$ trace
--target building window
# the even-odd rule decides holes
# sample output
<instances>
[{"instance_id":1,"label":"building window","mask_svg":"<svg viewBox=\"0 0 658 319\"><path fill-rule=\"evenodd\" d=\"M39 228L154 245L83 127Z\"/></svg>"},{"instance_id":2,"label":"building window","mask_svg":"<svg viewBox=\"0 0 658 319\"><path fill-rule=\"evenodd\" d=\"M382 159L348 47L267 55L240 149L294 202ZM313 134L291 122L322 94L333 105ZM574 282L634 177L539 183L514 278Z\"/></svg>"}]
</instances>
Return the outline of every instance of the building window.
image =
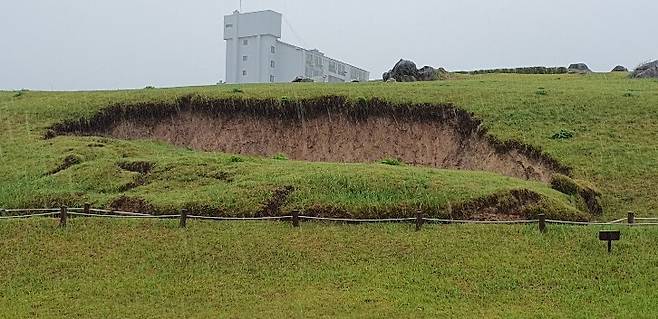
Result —
<instances>
[{"instance_id":1,"label":"building window","mask_svg":"<svg viewBox=\"0 0 658 319\"><path fill-rule=\"evenodd\" d=\"M270 82L273 82L271 83L275 82L275 78L274 75L270 75Z\"/></svg>"},{"instance_id":2,"label":"building window","mask_svg":"<svg viewBox=\"0 0 658 319\"><path fill-rule=\"evenodd\" d=\"M275 62L273 59L271 62L271 68L275 68Z\"/></svg>"},{"instance_id":3,"label":"building window","mask_svg":"<svg viewBox=\"0 0 658 319\"><path fill-rule=\"evenodd\" d=\"M233 24L226 24L226 26L224 27L228 28L232 28L233 26Z\"/></svg>"},{"instance_id":4,"label":"building window","mask_svg":"<svg viewBox=\"0 0 658 319\"><path fill-rule=\"evenodd\" d=\"M343 75L344 77L346 75L345 66L344 64L340 64L340 62L337 66L337 70L339 75Z\"/></svg>"},{"instance_id":5,"label":"building window","mask_svg":"<svg viewBox=\"0 0 658 319\"><path fill-rule=\"evenodd\" d=\"M332 61L330 61L328 65L328 68L329 72L336 73L337 73L336 64L336 62Z\"/></svg>"},{"instance_id":6,"label":"building window","mask_svg":"<svg viewBox=\"0 0 658 319\"><path fill-rule=\"evenodd\" d=\"M276 50L275 46L271 46L271 53L274 54L276 53Z\"/></svg>"},{"instance_id":7,"label":"building window","mask_svg":"<svg viewBox=\"0 0 658 319\"><path fill-rule=\"evenodd\" d=\"M245 70L243 70L242 73L243 76L247 76L247 71Z\"/></svg>"},{"instance_id":8,"label":"building window","mask_svg":"<svg viewBox=\"0 0 658 319\"><path fill-rule=\"evenodd\" d=\"M248 40L246 39L245 38L242 42L244 46L247 46L248 44Z\"/></svg>"},{"instance_id":9,"label":"building window","mask_svg":"<svg viewBox=\"0 0 658 319\"><path fill-rule=\"evenodd\" d=\"M242 60L245 61L249 60L248 59L248 56L244 55L246 56L242 56Z\"/></svg>"}]
</instances>

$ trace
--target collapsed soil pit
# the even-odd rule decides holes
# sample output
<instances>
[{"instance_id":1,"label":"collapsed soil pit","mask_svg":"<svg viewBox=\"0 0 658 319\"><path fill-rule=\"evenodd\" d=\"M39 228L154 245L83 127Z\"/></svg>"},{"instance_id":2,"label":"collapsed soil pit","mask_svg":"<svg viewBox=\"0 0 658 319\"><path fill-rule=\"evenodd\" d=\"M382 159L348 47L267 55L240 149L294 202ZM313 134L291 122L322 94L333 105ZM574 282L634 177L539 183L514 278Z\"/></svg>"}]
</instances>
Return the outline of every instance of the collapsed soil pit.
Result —
<instances>
[{"instance_id":1,"label":"collapsed soil pit","mask_svg":"<svg viewBox=\"0 0 658 319\"><path fill-rule=\"evenodd\" d=\"M211 99L189 95L174 102L149 103L110 106L89 119L81 119L54 125L47 135L68 134L109 136L124 139L153 139L204 151L219 151L228 153L269 156L281 153L294 160L330 162L373 162L388 158L395 158L409 164L441 168L490 171L513 177L549 182L554 173L570 175L570 169L534 147L515 141L501 141L489 134L480 121L469 113L450 105L408 104L394 104L377 99L352 101L339 97L324 97L296 101L265 99Z\"/></svg>"}]
</instances>

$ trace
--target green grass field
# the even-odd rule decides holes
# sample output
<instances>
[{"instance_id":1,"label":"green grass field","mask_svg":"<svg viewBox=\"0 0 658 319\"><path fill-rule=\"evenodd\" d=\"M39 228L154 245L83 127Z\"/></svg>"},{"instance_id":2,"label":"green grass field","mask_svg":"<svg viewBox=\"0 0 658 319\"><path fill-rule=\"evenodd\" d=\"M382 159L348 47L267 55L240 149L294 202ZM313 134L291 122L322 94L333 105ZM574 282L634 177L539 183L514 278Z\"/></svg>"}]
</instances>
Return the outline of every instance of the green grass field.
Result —
<instances>
[{"instance_id":1,"label":"green grass field","mask_svg":"<svg viewBox=\"0 0 658 319\"><path fill-rule=\"evenodd\" d=\"M0 317L15 318L108 317L116 318L233 317L307 318L312 317L434 318L443 317L525 318L529 317L652 318L657 312L658 228L621 228L622 236L610 256L596 237L599 227L552 227L542 236L534 226L430 225L415 233L412 225L345 225L305 223L298 230L285 223L219 223L191 221L187 230L179 230L175 221L140 221L73 219L67 229L57 229L54 219L0 220ZM111 103L172 100L192 93L215 98L229 97L293 99L326 95L343 95L353 99L377 97L396 102L452 103L476 114L497 138L518 140L538 147L573 169L575 178L591 182L601 191L605 215L593 217L602 220L624 217L629 209L641 216L657 216L658 198L658 80L630 80L623 74L563 75L490 74L473 76L460 75L449 81L414 83L286 84L238 86L231 85L125 91L73 92L0 92L0 208L75 205L88 201L99 207L121 197L143 199L159 207L172 210L191 206L200 209L221 209L231 215L249 215L281 185L293 185L297 188L286 209L316 204L342 208L359 217L412 214L411 206L440 207L519 188L530 189L542 195L541 209L553 217L572 218L578 214L576 200L538 182L524 181L485 172L452 171L402 165L313 163L193 151L151 141L126 141L93 137L64 136L43 140L45 129L56 122L90 116ZM152 161L156 164L147 185L122 191L137 176L116 166L119 162ZM74 153L83 162L51 176L46 174ZM573 138L560 140L549 138L561 130L572 132ZM216 179L217 174L231 177L230 183Z\"/></svg>"},{"instance_id":2,"label":"green grass field","mask_svg":"<svg viewBox=\"0 0 658 319\"><path fill-rule=\"evenodd\" d=\"M127 221L88 219L73 219L66 230L58 229L54 220L39 219L0 222L0 318L316 318L320 317L375 318L653 318L657 311L658 228L623 228L622 240L614 245L612 254L608 255L605 244L597 240L597 227L550 227L543 236L534 226L446 226L432 225L414 233L413 226L399 224L350 226L306 222L296 230L288 223L266 222L190 222L187 230L178 229L176 221Z\"/></svg>"}]
</instances>

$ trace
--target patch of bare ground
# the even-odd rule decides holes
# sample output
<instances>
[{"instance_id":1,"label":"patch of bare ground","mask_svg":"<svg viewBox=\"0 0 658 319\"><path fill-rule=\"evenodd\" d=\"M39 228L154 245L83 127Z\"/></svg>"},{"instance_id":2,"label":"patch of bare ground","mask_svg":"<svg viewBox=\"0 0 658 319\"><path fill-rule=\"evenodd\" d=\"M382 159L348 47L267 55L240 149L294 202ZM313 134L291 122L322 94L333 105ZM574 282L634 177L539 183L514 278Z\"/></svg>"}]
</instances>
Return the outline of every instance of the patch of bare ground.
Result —
<instances>
[{"instance_id":1,"label":"patch of bare ground","mask_svg":"<svg viewBox=\"0 0 658 319\"><path fill-rule=\"evenodd\" d=\"M109 136L126 139L155 139L181 146L206 151L220 151L228 153L270 156L282 153L295 160L334 162L372 162L386 158L397 158L408 164L454 169L490 171L513 177L549 182L554 173L570 174L570 169L537 148L517 141L501 141L487 133L480 120L465 111L450 105L412 104L398 105L376 99L353 102L340 97L326 97L297 101L230 99L208 99L200 97L185 97L174 103L150 103L130 105L116 105L105 109L92 118L57 124L50 129L60 135L66 133Z\"/></svg>"},{"instance_id":2,"label":"patch of bare ground","mask_svg":"<svg viewBox=\"0 0 658 319\"><path fill-rule=\"evenodd\" d=\"M117 163L118 167L124 170L132 172L137 173L134 177L132 181L123 185L119 187L118 192L125 192L138 187L146 185L148 182L148 176L153 168L154 164L150 162L146 161L122 161Z\"/></svg>"},{"instance_id":3,"label":"patch of bare ground","mask_svg":"<svg viewBox=\"0 0 658 319\"><path fill-rule=\"evenodd\" d=\"M285 205L288 200L288 198L295 190L293 186L285 186L274 189L271 197L264 203L262 208L258 215L261 216L277 216L281 215L281 208Z\"/></svg>"},{"instance_id":4,"label":"patch of bare ground","mask_svg":"<svg viewBox=\"0 0 658 319\"><path fill-rule=\"evenodd\" d=\"M487 221L510 220L518 220L532 217L535 213L542 199L541 195L525 189L520 189L500 194L495 194L462 203L452 207L451 217L458 219L463 219Z\"/></svg>"},{"instance_id":5,"label":"patch of bare ground","mask_svg":"<svg viewBox=\"0 0 658 319\"><path fill-rule=\"evenodd\" d=\"M136 212L145 213L152 213L156 211L152 205L143 199L137 197L133 197L122 195L112 201L109 205L110 209L122 211Z\"/></svg>"},{"instance_id":6,"label":"patch of bare ground","mask_svg":"<svg viewBox=\"0 0 658 319\"><path fill-rule=\"evenodd\" d=\"M75 165L82 163L82 160L80 156L71 154L72 155L67 155L59 165L46 173L45 175L53 175L65 170Z\"/></svg>"}]
</instances>

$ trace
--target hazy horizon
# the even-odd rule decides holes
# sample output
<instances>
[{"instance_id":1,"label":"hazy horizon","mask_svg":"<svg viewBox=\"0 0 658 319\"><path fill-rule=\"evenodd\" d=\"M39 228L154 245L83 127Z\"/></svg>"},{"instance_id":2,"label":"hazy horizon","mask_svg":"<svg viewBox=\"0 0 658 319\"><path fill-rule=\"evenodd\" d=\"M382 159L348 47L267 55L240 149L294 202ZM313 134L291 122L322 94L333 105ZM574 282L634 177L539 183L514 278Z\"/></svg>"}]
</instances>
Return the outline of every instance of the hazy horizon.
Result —
<instances>
[{"instance_id":1,"label":"hazy horizon","mask_svg":"<svg viewBox=\"0 0 658 319\"><path fill-rule=\"evenodd\" d=\"M436 3L432 1L345 1L243 0L243 12L269 9L282 13L284 17L282 41L308 48L318 48L329 56L369 70L373 79L379 78L401 58L411 59L418 64L445 68L452 71L525 66L566 66L571 63L584 62L594 71L609 71L619 63L631 69L640 63L658 58L658 42L653 40L658 21L653 16L658 10L658 1L637 0L621 3L610 0L584 0L573 3L569 1L505 0L499 1L467 0ZM4 43L0 54L0 90L28 89L41 90L78 90L184 86L213 84L225 78L225 46L222 33L223 17L239 8L239 0L221 1L197 0L181 3L169 0L118 0L110 2L26 0L7 2L0 11L0 34Z\"/></svg>"}]
</instances>

